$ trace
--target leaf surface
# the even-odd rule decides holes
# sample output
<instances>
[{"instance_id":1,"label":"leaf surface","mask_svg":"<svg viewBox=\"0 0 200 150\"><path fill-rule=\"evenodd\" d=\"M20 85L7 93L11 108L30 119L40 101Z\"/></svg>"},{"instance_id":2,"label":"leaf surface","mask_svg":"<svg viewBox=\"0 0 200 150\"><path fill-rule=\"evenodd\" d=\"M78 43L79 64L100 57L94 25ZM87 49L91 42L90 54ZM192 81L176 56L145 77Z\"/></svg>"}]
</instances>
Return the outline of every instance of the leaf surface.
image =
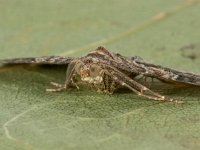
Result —
<instances>
[{"instance_id":1,"label":"leaf surface","mask_svg":"<svg viewBox=\"0 0 200 150\"><path fill-rule=\"evenodd\" d=\"M53 81L63 83L65 78L65 67L14 66L0 67L0 149L7 150L64 150L68 149L75 150L92 150L96 149L111 150L126 149L151 150L183 150L188 149L195 150L200 149L200 96L198 87L179 87L162 83L157 81L144 83L156 92L186 101L185 105L177 105L170 103L160 103L142 98L130 92L119 92L112 95L99 94L89 87L82 85L80 90L74 90L58 93L48 93L44 90L49 87L49 82ZM102 45L114 52L127 56L140 56L149 62L191 72L200 72L200 27L200 5L198 0L175 0L163 1L157 0L149 2L144 0L136 1L126 0L122 1L118 0L101 1L93 0L78 0L72 1L56 0L36 0L22 1L14 0L10 1L2 0L0 4L0 59L7 58L52 55L75 56L84 55L98 46Z\"/></svg>"}]
</instances>

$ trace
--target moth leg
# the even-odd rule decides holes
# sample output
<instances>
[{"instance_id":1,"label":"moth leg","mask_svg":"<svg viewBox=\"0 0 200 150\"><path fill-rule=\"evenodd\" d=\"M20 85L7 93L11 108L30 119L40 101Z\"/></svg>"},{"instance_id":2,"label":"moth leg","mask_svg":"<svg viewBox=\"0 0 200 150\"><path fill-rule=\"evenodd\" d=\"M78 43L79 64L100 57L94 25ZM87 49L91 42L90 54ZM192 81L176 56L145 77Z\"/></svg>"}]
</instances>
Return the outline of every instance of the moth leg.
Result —
<instances>
[{"instance_id":1,"label":"moth leg","mask_svg":"<svg viewBox=\"0 0 200 150\"><path fill-rule=\"evenodd\" d=\"M54 86L56 87L52 89L46 89L46 91L51 92L56 92L63 91L67 89L72 85L75 85L79 90L79 88L76 84L74 80L74 78L76 75L75 70L76 64L75 62L71 62L68 67L67 70L66 75L66 79L64 84L61 84L53 82L49 83Z\"/></svg>"},{"instance_id":2,"label":"moth leg","mask_svg":"<svg viewBox=\"0 0 200 150\"><path fill-rule=\"evenodd\" d=\"M59 92L65 90L63 89L67 89L63 87L58 87L54 88L46 89L47 92Z\"/></svg>"},{"instance_id":3,"label":"moth leg","mask_svg":"<svg viewBox=\"0 0 200 150\"><path fill-rule=\"evenodd\" d=\"M55 87L57 88L47 89L45 90L48 92L58 92L64 90L65 88L63 84L61 84L54 82L51 82L49 83Z\"/></svg>"},{"instance_id":4,"label":"moth leg","mask_svg":"<svg viewBox=\"0 0 200 150\"><path fill-rule=\"evenodd\" d=\"M154 78L152 77L143 76L142 79L144 79L144 81L146 84L149 89L154 81ZM150 81L147 80L151 79L150 80ZM139 80L140 80L140 79L139 78Z\"/></svg>"},{"instance_id":5,"label":"moth leg","mask_svg":"<svg viewBox=\"0 0 200 150\"><path fill-rule=\"evenodd\" d=\"M72 85L73 85L78 89L80 89L76 82L75 78L76 76L76 74L74 72L72 79L71 77L71 81Z\"/></svg>"},{"instance_id":6,"label":"moth leg","mask_svg":"<svg viewBox=\"0 0 200 150\"><path fill-rule=\"evenodd\" d=\"M56 87L61 88L63 87L63 84L61 84L54 82L50 82L50 84Z\"/></svg>"},{"instance_id":7,"label":"moth leg","mask_svg":"<svg viewBox=\"0 0 200 150\"><path fill-rule=\"evenodd\" d=\"M178 103L184 103L181 101L175 100L171 98L168 98L164 96L152 91L146 87L142 85L134 80L127 76L123 73L115 69L115 70L112 71L108 73L107 71L107 73L111 75L116 82L123 86L128 88L134 92L138 95L146 97L150 99L161 101L166 101Z\"/></svg>"}]
</instances>

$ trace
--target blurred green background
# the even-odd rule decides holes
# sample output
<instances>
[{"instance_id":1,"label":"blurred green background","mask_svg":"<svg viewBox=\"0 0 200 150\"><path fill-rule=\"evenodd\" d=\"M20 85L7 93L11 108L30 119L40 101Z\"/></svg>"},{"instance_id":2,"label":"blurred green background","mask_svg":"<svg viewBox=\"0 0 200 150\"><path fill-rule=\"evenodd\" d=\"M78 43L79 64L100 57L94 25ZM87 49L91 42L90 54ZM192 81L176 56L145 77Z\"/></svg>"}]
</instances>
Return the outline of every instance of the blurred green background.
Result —
<instances>
[{"instance_id":1,"label":"blurred green background","mask_svg":"<svg viewBox=\"0 0 200 150\"><path fill-rule=\"evenodd\" d=\"M200 110L199 87L178 87L157 82L151 83L144 83L156 92L186 101L185 105L177 105L170 103L160 103L143 98L129 92L122 92L111 95L99 94L89 88L82 87L79 91L75 90L58 93L50 93L44 92L51 81L64 82L65 74L65 67L14 66L0 67L0 150L82 150L96 149L119 150L123 149L154 150L183 150L187 149L200 150ZM200 5L198 0L156 0L152 1L136 0L69 0L0 0L0 59L7 58L51 55L74 56L82 56L100 45L104 46L114 52L118 52L127 56L133 56L138 55L150 62L186 71L200 73Z\"/></svg>"}]
</instances>

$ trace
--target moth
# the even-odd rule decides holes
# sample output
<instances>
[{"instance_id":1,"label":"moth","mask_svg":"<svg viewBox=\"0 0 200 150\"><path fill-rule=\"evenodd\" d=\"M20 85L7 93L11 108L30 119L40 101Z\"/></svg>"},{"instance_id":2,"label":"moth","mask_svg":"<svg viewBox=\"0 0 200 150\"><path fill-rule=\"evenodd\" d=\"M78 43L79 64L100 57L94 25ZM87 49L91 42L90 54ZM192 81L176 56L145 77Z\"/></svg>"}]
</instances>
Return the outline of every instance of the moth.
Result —
<instances>
[{"instance_id":1,"label":"moth","mask_svg":"<svg viewBox=\"0 0 200 150\"><path fill-rule=\"evenodd\" d=\"M145 97L149 99L161 101L166 101L178 103L183 103L183 101L167 97L153 91L147 87L138 82L136 79L138 76L146 78L148 77L157 79L161 81L172 83L182 83L184 84L200 86L200 75L180 71L146 62L141 58L137 56L129 58L130 57L123 56L118 53L114 53L101 46L89 53L85 56L77 58L70 57L52 56L39 57L27 58L20 58L0 60L0 64L39 64L62 65L67 65L66 78L64 84L55 83L54 81L50 83L55 87L51 89L45 89L49 92L54 92L63 91L68 89L72 87L79 89L78 83L77 81L79 80L86 83L90 85L99 92L110 94L114 94L112 93L119 88L124 87L129 89L138 95Z\"/></svg>"}]
</instances>

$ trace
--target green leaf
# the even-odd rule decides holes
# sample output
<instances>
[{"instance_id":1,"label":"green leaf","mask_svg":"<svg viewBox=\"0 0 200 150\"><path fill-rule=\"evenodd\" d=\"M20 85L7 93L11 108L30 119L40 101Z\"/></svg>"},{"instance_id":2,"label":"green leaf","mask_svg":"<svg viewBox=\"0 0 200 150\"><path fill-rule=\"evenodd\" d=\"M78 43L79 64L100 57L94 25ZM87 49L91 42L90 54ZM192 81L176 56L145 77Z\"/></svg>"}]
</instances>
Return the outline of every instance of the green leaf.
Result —
<instances>
[{"instance_id":1,"label":"green leaf","mask_svg":"<svg viewBox=\"0 0 200 150\"><path fill-rule=\"evenodd\" d=\"M63 83L65 78L65 67L14 66L0 67L0 150L57 150L76 149L87 150L91 149L108 150L126 149L179 150L189 149L194 150L200 149L200 87L180 87L161 83L157 81L143 83L153 90L162 94L179 99L183 99L186 103L182 105L176 105L172 103L161 103L149 100L126 91L117 92L112 95L99 94L89 87L82 85L80 90L73 90L57 93L48 93L44 90L49 87L49 82L53 81ZM156 0L149 2L145 0L136 1L126 0L122 1L118 0L83 0L68 1L60 0L19 0L10 1L2 0L0 4L0 52L0 59L6 58L36 56L53 55L78 56L86 54L98 46L102 45L114 52L118 52L127 56L139 55L149 62L191 72L200 72L200 21L199 17L200 11L199 0L176 0L166 1Z\"/></svg>"}]
</instances>

